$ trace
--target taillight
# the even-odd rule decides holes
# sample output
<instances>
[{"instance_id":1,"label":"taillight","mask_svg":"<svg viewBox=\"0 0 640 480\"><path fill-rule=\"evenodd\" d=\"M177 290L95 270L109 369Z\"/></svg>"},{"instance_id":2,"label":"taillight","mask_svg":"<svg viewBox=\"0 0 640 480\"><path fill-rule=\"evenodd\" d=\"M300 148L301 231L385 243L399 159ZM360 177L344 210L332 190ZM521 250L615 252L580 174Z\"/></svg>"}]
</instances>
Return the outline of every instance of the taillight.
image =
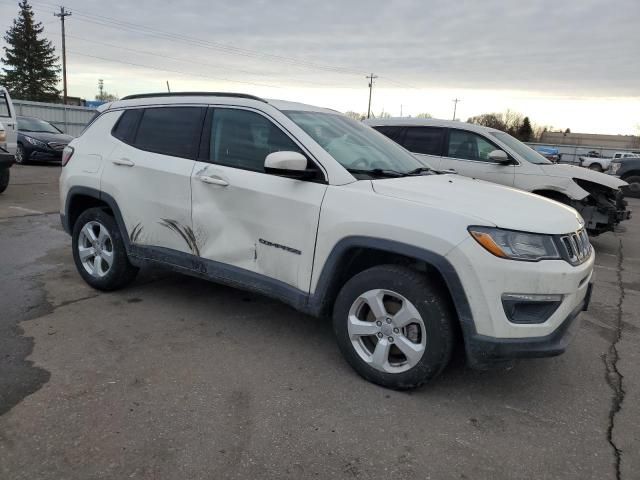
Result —
<instances>
[{"instance_id":1,"label":"taillight","mask_svg":"<svg viewBox=\"0 0 640 480\"><path fill-rule=\"evenodd\" d=\"M7 136L5 131L0 129L0 143L2 143L6 142Z\"/></svg>"},{"instance_id":2,"label":"taillight","mask_svg":"<svg viewBox=\"0 0 640 480\"><path fill-rule=\"evenodd\" d=\"M74 152L74 148L69 146L66 146L63 151L62 156L62 166L64 167L68 163L72 156Z\"/></svg>"}]
</instances>

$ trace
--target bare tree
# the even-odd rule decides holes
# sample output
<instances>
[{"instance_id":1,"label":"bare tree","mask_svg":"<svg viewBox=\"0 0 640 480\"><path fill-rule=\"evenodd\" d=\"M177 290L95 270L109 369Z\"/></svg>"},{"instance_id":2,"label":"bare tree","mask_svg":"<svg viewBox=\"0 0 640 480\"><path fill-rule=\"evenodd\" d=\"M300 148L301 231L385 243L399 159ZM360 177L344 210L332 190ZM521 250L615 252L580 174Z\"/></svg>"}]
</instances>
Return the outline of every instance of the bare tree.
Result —
<instances>
[{"instance_id":1,"label":"bare tree","mask_svg":"<svg viewBox=\"0 0 640 480\"><path fill-rule=\"evenodd\" d=\"M349 111L345 112L345 114L346 116L355 120L361 121L365 119L366 117L366 115L352 111Z\"/></svg>"},{"instance_id":2,"label":"bare tree","mask_svg":"<svg viewBox=\"0 0 640 480\"><path fill-rule=\"evenodd\" d=\"M425 119L430 119L434 117L430 114L425 112L426 113L421 113L417 115L416 114L416 118Z\"/></svg>"}]
</instances>

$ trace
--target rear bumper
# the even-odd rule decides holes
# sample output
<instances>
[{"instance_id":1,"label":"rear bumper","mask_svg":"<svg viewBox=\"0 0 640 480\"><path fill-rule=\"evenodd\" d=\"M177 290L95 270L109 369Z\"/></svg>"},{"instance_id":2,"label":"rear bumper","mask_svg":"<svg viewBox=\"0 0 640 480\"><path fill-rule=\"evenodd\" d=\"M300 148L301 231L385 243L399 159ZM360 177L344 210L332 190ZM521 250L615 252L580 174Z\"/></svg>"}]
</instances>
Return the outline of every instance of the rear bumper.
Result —
<instances>
[{"instance_id":1,"label":"rear bumper","mask_svg":"<svg viewBox=\"0 0 640 480\"><path fill-rule=\"evenodd\" d=\"M465 339L468 358L471 366L477 368L482 368L498 363L519 358L535 358L556 356L562 354L566 349L579 325L578 316L582 311L586 311L590 302L593 283L590 283L583 301L577 305L554 331L547 335L539 337L511 338L497 338L476 334Z\"/></svg>"}]
</instances>

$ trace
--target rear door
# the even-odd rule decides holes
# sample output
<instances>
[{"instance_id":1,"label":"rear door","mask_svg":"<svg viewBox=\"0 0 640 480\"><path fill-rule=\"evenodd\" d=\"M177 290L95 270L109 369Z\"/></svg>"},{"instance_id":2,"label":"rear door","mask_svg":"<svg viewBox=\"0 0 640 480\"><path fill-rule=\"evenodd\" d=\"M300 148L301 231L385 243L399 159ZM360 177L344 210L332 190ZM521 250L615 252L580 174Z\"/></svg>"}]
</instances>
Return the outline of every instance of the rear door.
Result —
<instances>
[{"instance_id":1,"label":"rear door","mask_svg":"<svg viewBox=\"0 0 640 480\"><path fill-rule=\"evenodd\" d=\"M506 165L495 162L489 159L489 152L500 148L495 143L482 135L470 131L458 129L449 129L445 147L445 153L441 159L440 168L453 170L462 175L509 186L513 186L516 166L512 164Z\"/></svg>"},{"instance_id":2,"label":"rear door","mask_svg":"<svg viewBox=\"0 0 640 480\"><path fill-rule=\"evenodd\" d=\"M5 141L9 153L15 154L17 145L17 130L16 115L9 93L4 89L0 89L0 123L3 127L6 138Z\"/></svg>"},{"instance_id":3,"label":"rear door","mask_svg":"<svg viewBox=\"0 0 640 480\"><path fill-rule=\"evenodd\" d=\"M126 110L116 124L112 132L118 144L105 164L101 179L101 190L113 196L121 211L132 244L160 247L197 255L198 241L192 228L191 215L191 175L195 162L206 108L194 106L162 106L142 109Z\"/></svg>"},{"instance_id":4,"label":"rear door","mask_svg":"<svg viewBox=\"0 0 640 480\"><path fill-rule=\"evenodd\" d=\"M260 274L262 279L268 281L276 280L308 293L310 284L313 258L321 204L327 187L324 175L311 158L310 154L301 147L283 127L261 112L233 107L217 107L209 112L202 138L201 159L196 163L192 179L193 209L193 228L204 239L199 253L203 258L236 267L240 276L250 272ZM318 177L310 180L298 180L265 173L264 162L267 155L277 151L298 151L308 158L308 168L318 168Z\"/></svg>"}]
</instances>

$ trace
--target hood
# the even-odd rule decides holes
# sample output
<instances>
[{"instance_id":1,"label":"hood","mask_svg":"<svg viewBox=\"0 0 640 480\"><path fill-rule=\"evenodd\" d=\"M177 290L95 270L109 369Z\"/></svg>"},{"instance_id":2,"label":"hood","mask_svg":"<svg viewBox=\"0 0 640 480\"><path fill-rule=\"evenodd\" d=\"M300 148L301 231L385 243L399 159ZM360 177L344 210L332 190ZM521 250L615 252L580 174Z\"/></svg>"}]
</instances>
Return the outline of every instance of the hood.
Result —
<instances>
[{"instance_id":1,"label":"hood","mask_svg":"<svg viewBox=\"0 0 640 480\"><path fill-rule=\"evenodd\" d=\"M46 143L55 142L64 144L68 144L74 137L69 135L60 133L56 134L54 133L36 132L20 131L19 133L26 136L39 140Z\"/></svg>"},{"instance_id":2,"label":"hood","mask_svg":"<svg viewBox=\"0 0 640 480\"><path fill-rule=\"evenodd\" d=\"M435 208L474 217L487 224L507 229L549 234L565 234L580 229L584 224L578 213L572 208L549 199L515 189L456 175L424 175L420 176L378 180L372 181L374 191L379 194L422 204Z\"/></svg>"},{"instance_id":3,"label":"hood","mask_svg":"<svg viewBox=\"0 0 640 480\"><path fill-rule=\"evenodd\" d=\"M539 165L546 175L565 178L576 178L603 185L615 190L627 185L627 183L617 178L610 175L574 165L558 164L543 165Z\"/></svg>"}]
</instances>

